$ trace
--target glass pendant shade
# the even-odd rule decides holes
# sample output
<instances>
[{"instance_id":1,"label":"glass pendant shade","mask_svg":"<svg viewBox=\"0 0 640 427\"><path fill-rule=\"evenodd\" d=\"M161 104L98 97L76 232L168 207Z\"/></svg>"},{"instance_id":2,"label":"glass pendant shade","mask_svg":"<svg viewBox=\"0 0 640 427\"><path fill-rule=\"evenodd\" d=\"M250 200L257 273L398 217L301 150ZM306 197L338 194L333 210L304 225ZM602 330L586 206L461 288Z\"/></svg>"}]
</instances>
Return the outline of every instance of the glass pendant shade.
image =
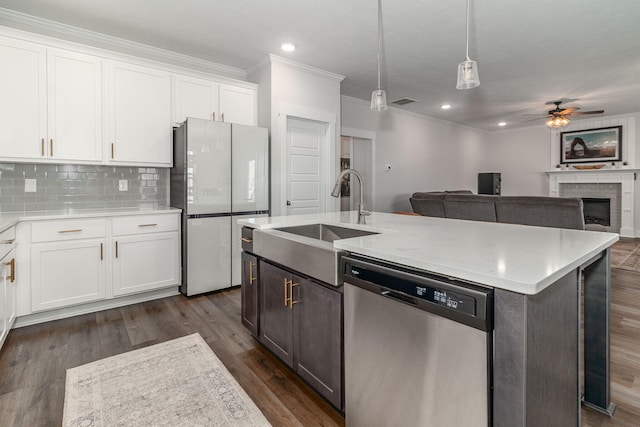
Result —
<instances>
[{"instance_id":1,"label":"glass pendant shade","mask_svg":"<svg viewBox=\"0 0 640 427\"><path fill-rule=\"evenodd\" d=\"M556 116L546 121L546 125L551 128L558 128L563 127L569 124L571 120L567 117L561 116Z\"/></svg>"},{"instance_id":2,"label":"glass pendant shade","mask_svg":"<svg viewBox=\"0 0 640 427\"><path fill-rule=\"evenodd\" d=\"M381 89L377 89L372 92L371 105L371 110L376 111L384 111L388 109L387 102L386 94L384 90Z\"/></svg>"},{"instance_id":3,"label":"glass pendant shade","mask_svg":"<svg viewBox=\"0 0 640 427\"><path fill-rule=\"evenodd\" d=\"M459 64L457 78L457 82L456 89L469 89L474 88L480 85L477 63L475 61L468 59Z\"/></svg>"}]
</instances>

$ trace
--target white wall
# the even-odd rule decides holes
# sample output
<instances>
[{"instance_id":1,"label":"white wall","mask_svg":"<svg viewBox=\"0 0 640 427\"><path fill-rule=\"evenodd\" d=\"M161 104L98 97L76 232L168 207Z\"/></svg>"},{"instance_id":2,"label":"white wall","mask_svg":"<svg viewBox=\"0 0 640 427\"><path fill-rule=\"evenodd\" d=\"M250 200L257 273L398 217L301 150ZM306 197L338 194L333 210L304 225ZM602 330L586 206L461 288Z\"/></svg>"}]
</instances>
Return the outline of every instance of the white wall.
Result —
<instances>
[{"instance_id":1,"label":"white wall","mask_svg":"<svg viewBox=\"0 0 640 427\"><path fill-rule=\"evenodd\" d=\"M375 192L372 209L380 212L411 211L409 198L412 192L462 189L477 190L477 173L487 171L485 165L487 139L489 135L484 132L392 108L382 113L371 111L368 102L348 97L342 95L342 127L376 133L374 158ZM386 163L392 166L390 171L385 170Z\"/></svg>"}]
</instances>

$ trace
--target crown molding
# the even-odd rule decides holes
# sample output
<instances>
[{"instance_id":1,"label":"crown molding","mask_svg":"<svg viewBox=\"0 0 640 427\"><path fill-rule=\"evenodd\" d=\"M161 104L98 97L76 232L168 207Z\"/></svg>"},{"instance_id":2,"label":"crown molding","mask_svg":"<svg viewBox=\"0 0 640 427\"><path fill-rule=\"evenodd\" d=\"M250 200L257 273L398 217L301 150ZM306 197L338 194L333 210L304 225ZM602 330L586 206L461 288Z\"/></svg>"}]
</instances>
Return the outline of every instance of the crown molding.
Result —
<instances>
[{"instance_id":1,"label":"crown molding","mask_svg":"<svg viewBox=\"0 0 640 427\"><path fill-rule=\"evenodd\" d=\"M124 39L92 31L50 20L30 15L4 8L0 8L0 25L52 37L58 37L71 42L87 44L96 47L130 55L134 55L161 62L165 62L176 65L242 80L247 80L247 72L241 69L198 58Z\"/></svg>"},{"instance_id":2,"label":"crown molding","mask_svg":"<svg viewBox=\"0 0 640 427\"><path fill-rule=\"evenodd\" d=\"M307 73L339 82L344 81L345 76L334 73L314 67L296 62L273 54L268 54L264 59L246 71L247 75L250 76L259 71L270 64L280 64L292 68L298 69Z\"/></svg>"}]
</instances>

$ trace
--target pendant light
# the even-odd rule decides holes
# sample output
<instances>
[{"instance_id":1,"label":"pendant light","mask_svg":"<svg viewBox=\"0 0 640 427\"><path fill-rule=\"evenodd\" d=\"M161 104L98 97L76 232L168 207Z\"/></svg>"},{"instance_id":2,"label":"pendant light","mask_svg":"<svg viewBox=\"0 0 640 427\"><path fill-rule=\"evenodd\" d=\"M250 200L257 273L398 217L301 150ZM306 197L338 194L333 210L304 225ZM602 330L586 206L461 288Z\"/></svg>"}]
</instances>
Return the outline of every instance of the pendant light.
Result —
<instances>
[{"instance_id":1,"label":"pendant light","mask_svg":"<svg viewBox=\"0 0 640 427\"><path fill-rule=\"evenodd\" d=\"M371 103L371 110L376 111L384 111L388 109L385 91L381 89L381 43L382 45L381 36L381 28L382 24L381 11L381 0L378 0L378 36L377 71L378 81L377 89L372 92Z\"/></svg>"},{"instance_id":2,"label":"pendant light","mask_svg":"<svg viewBox=\"0 0 640 427\"><path fill-rule=\"evenodd\" d=\"M478 69L476 61L471 60L469 56L469 18L470 0L467 0L466 11L466 60L459 64L458 69L456 89L470 89L479 86L480 82L479 80Z\"/></svg>"}]
</instances>

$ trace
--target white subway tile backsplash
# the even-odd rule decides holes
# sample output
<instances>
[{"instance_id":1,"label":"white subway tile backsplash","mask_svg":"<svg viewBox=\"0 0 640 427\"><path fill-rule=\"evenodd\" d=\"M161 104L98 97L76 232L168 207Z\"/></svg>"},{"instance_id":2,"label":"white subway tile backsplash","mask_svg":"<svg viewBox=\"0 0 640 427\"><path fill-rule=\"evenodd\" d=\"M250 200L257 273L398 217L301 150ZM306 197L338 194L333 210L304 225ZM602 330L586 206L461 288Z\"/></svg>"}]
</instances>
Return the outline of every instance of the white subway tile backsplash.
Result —
<instances>
[{"instance_id":1,"label":"white subway tile backsplash","mask_svg":"<svg viewBox=\"0 0 640 427\"><path fill-rule=\"evenodd\" d=\"M94 165L72 165L0 163L0 212L40 211L45 210L107 208L163 207L168 206L169 176L169 169L157 168L118 167ZM25 193L25 179L36 179L36 192ZM118 191L118 183L119 179L128 179L130 188L125 192Z\"/></svg>"}]
</instances>

